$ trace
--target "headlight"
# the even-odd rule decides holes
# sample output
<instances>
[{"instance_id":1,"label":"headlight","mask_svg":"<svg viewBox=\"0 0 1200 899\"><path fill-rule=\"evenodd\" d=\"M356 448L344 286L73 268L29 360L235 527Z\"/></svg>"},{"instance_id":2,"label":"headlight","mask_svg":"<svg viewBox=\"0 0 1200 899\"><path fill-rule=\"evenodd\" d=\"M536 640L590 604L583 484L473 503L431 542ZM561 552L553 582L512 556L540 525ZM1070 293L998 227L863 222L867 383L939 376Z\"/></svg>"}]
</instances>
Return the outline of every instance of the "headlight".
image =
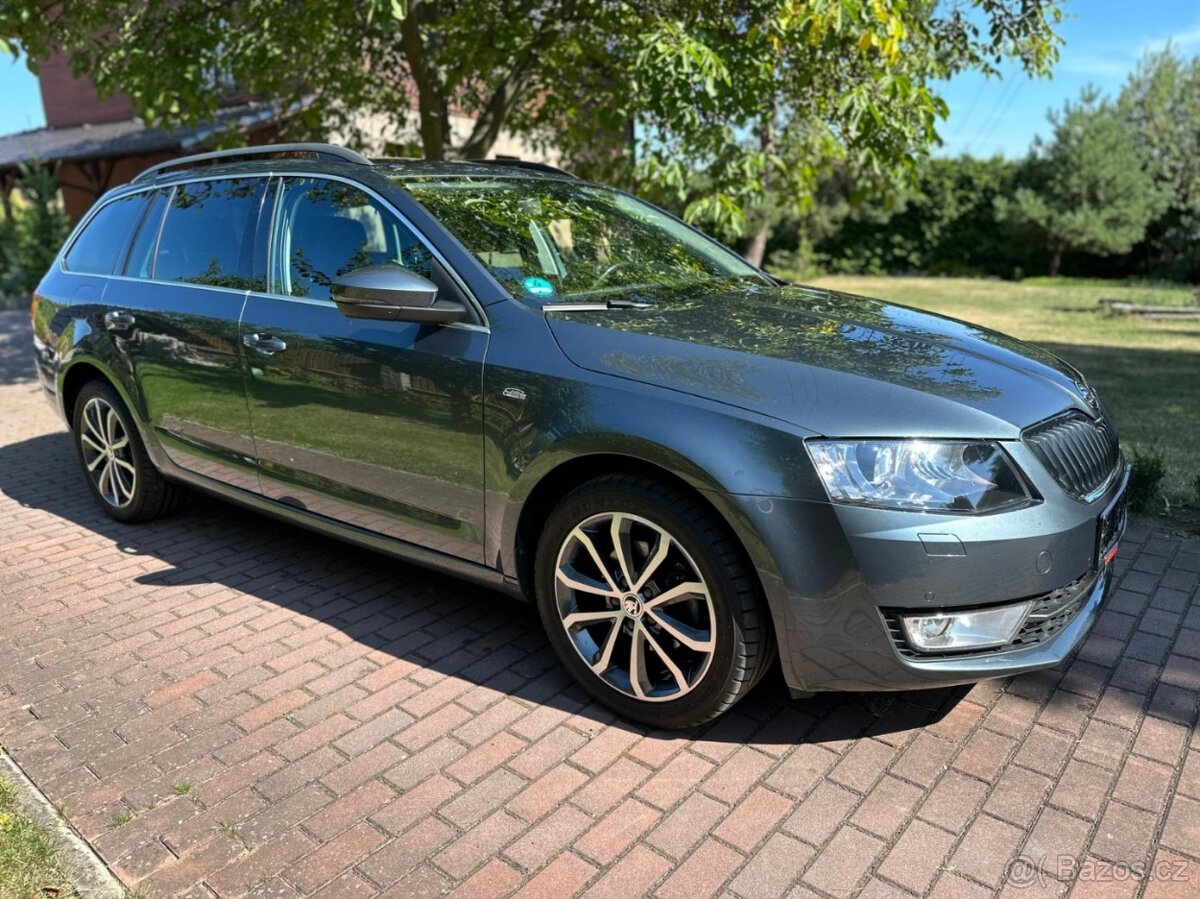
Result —
<instances>
[{"instance_id":1,"label":"headlight","mask_svg":"<svg viewBox=\"0 0 1200 899\"><path fill-rule=\"evenodd\" d=\"M808 441L806 446L832 501L901 510L946 511L968 513L990 512L1028 503L1030 496L1015 468L997 444L986 442L903 440L871 440L867 441Z\"/></svg>"}]
</instances>

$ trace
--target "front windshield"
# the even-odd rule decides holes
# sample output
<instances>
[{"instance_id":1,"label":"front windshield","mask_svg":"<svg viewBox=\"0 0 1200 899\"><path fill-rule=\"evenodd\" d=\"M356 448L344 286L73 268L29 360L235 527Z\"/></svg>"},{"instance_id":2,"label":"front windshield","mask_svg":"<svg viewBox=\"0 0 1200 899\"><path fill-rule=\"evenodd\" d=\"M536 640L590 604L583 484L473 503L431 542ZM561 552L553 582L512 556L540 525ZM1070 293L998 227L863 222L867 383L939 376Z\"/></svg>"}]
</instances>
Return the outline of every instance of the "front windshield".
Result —
<instances>
[{"instance_id":1,"label":"front windshield","mask_svg":"<svg viewBox=\"0 0 1200 899\"><path fill-rule=\"evenodd\" d=\"M739 257L651 206L619 191L573 181L458 176L438 179L397 179L399 183L467 247L512 295L538 304L560 302L607 302L615 298L652 301L659 293L699 287L710 289L731 281L750 279L762 284L763 276Z\"/></svg>"}]
</instances>

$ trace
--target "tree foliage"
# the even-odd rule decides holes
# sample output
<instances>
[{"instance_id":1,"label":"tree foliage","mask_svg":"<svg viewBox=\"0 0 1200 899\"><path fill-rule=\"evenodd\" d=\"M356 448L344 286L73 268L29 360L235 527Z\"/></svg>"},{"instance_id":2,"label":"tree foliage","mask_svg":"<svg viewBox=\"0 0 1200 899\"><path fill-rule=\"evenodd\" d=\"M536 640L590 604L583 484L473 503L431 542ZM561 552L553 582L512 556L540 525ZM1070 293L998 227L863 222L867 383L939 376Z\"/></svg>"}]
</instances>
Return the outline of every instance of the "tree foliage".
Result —
<instances>
[{"instance_id":1,"label":"tree foliage","mask_svg":"<svg viewBox=\"0 0 1200 899\"><path fill-rule=\"evenodd\" d=\"M34 61L62 47L78 71L90 73L102 92L124 92L151 124L190 124L210 119L231 91L277 100L292 113L287 126L295 136L338 131L358 141L353 125L366 112L398 132L414 123L426 157L486 156L502 128L557 150L589 173L673 195L685 202L686 216L736 235L746 230L746 210L759 207L769 192L796 208L808 204L820 179L836 162L852 161L865 180L912 180L916 164L936 141L936 124L947 112L936 82L968 67L993 72L1001 60L1015 57L1029 73L1044 73L1056 56L1060 0L547 0L299 0L190 0L132 0L44 5L36 0L11 0L0 7L0 43ZM476 119L469 135L454 135L450 118L456 110ZM755 230L769 226L770 216L757 216Z\"/></svg>"},{"instance_id":2,"label":"tree foliage","mask_svg":"<svg viewBox=\"0 0 1200 899\"><path fill-rule=\"evenodd\" d=\"M12 205L12 217L0 223L0 296L10 295L21 296L30 294L46 272L69 233L70 223L58 199L58 183L54 175L39 163L23 166L15 190L18 199Z\"/></svg>"},{"instance_id":3,"label":"tree foliage","mask_svg":"<svg viewBox=\"0 0 1200 899\"><path fill-rule=\"evenodd\" d=\"M1172 47L1159 52L1147 54L1124 87L1118 102L1122 114L1131 125L1138 144L1147 150L1149 169L1159 190L1168 198L1166 211L1148 228L1146 248L1150 263L1160 274L1181 279L1200 280L1200 56L1185 61Z\"/></svg>"},{"instance_id":4,"label":"tree foliage","mask_svg":"<svg viewBox=\"0 0 1200 899\"><path fill-rule=\"evenodd\" d=\"M1147 226L1163 209L1163 195L1154 182L1148 149L1138 141L1114 104L1100 99L1095 89L1087 88L1078 102L1067 102L1061 113L1050 113L1055 132L1050 142L1036 140L1029 166L1031 186L1019 188L1011 199L997 199L999 217L1017 227L1026 227L1045 237L1052 251L1048 274L1057 275L1064 252L1074 250L1104 255L1128 252L1145 234Z\"/></svg>"},{"instance_id":5,"label":"tree foliage","mask_svg":"<svg viewBox=\"0 0 1200 899\"><path fill-rule=\"evenodd\" d=\"M744 231L743 213L773 192L801 208L811 202L816 187L835 165L852 164L862 187L912 182L919 164L937 140L936 125L948 112L935 83L969 67L991 72L1003 58L1017 58L1030 74L1044 73L1057 55L1057 40L1052 30L1060 15L1057 3L978 0L968 3L866 0L693 0L656 8L638 39L638 54L628 82L630 111L642 133L636 171L639 179L662 183L684 195L697 172L703 173L710 190L689 200L685 217L712 224L729 235Z\"/></svg>"},{"instance_id":6,"label":"tree foliage","mask_svg":"<svg viewBox=\"0 0 1200 899\"><path fill-rule=\"evenodd\" d=\"M815 247L833 270L878 274L916 271L956 275L993 274L1011 276L1017 263L996 221L994 201L1011 193L1018 170L1017 164L999 158L980 160L965 157L958 159L930 159L922 168L917 187L900 198L891 210L872 204L849 204L847 187L842 188L837 228L827 228Z\"/></svg>"}]
</instances>

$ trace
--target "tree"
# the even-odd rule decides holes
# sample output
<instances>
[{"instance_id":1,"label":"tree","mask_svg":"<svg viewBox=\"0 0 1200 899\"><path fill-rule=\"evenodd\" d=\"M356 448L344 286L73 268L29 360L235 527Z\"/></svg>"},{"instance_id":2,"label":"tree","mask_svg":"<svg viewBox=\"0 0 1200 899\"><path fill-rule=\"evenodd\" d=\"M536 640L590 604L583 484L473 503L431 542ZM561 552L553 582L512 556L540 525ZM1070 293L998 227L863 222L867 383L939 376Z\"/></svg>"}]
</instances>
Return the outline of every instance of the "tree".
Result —
<instances>
[{"instance_id":1,"label":"tree","mask_svg":"<svg viewBox=\"0 0 1200 899\"><path fill-rule=\"evenodd\" d=\"M1028 228L1044 236L1051 251L1048 275L1058 275L1064 252L1071 250L1104 255L1127 252L1144 236L1148 223L1163 210L1163 196L1155 184L1148 150L1137 139L1114 104L1101 99L1094 88L1086 88L1078 102L1067 101L1062 112L1049 114L1055 130L1050 143L1037 139L1027 165L1029 185L1018 189L1011 198L997 198L997 216L1019 228Z\"/></svg>"},{"instance_id":2,"label":"tree","mask_svg":"<svg viewBox=\"0 0 1200 899\"><path fill-rule=\"evenodd\" d=\"M1148 150L1150 172L1166 199L1167 208L1161 217L1152 222L1147 235L1152 262L1162 274L1194 280L1200 279L1200 56L1186 61L1173 49L1169 47L1160 52L1147 54L1122 90L1118 107L1134 128L1139 144Z\"/></svg>"},{"instance_id":3,"label":"tree","mask_svg":"<svg viewBox=\"0 0 1200 899\"><path fill-rule=\"evenodd\" d=\"M19 201L14 204L14 214L0 231L0 282L0 295L28 295L33 291L50 266L70 230L70 224L58 198L58 183L56 177L41 164L21 165L21 176L14 189Z\"/></svg>"},{"instance_id":4,"label":"tree","mask_svg":"<svg viewBox=\"0 0 1200 899\"><path fill-rule=\"evenodd\" d=\"M357 113L372 113L399 129L415 115L425 157L486 156L502 127L559 150L595 175L676 196L689 219L710 224L734 238L746 229L746 210L761 208L769 191L801 208L832 164L851 161L866 181L912 180L914 165L937 140L936 123L948 110L935 91L936 82L968 67L994 72L1001 59L1016 58L1029 73L1044 73L1056 56L1060 0L571 0L242 0L191 0L115 0L102 4L11 0L0 7L0 44L34 61L61 46L77 70L89 72L102 92L123 91L150 123L173 125L210 119L231 90L274 99L293 112L286 125L294 135L316 135L335 129L361 140L350 127ZM760 214L747 252L758 262L773 216ZM449 119L454 108L476 119L470 134L456 142ZM709 186L703 195L688 189L698 182Z\"/></svg>"},{"instance_id":5,"label":"tree","mask_svg":"<svg viewBox=\"0 0 1200 899\"><path fill-rule=\"evenodd\" d=\"M938 3L927 0L782 0L683 0L651 6L639 36L625 103L640 135L635 173L639 181L668 185L687 201L684 217L709 224L729 238L746 231L746 212L760 210L774 193L799 211L809 204L821 179L836 166L849 165L863 190L912 183L920 161L937 141L936 124L948 111L935 83L969 67L994 74L1000 59L1015 58L1033 75L1047 72L1059 46L1052 28L1062 14L1056 2L991 0ZM758 218L745 251L752 262L760 262L772 219L769 209ZM689 190L701 172L709 189L699 196Z\"/></svg>"}]
</instances>

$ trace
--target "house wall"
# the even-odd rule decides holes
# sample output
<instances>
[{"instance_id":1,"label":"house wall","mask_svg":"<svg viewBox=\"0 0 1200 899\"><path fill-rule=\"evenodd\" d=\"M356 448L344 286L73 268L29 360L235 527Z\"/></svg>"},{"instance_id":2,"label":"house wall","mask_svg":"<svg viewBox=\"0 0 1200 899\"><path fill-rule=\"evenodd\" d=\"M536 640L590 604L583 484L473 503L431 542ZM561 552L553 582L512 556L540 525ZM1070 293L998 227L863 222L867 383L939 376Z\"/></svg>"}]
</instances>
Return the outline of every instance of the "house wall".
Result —
<instances>
[{"instance_id":1,"label":"house wall","mask_svg":"<svg viewBox=\"0 0 1200 899\"><path fill-rule=\"evenodd\" d=\"M412 122L402 129L396 129L387 116L359 114L354 124L361 129L366 139L366 155L383 155L387 145L413 145L419 155L420 139L414 111ZM549 154L537 149L521 136L502 130L488 156L513 156L522 159L558 165L559 160L556 154ZM460 146L470 135L475 122L473 118L452 113L449 117L451 128L451 146ZM342 133L334 132L329 135L329 141L336 144L346 142Z\"/></svg>"},{"instance_id":2,"label":"house wall","mask_svg":"<svg viewBox=\"0 0 1200 899\"><path fill-rule=\"evenodd\" d=\"M87 76L76 78L72 72L67 57L62 53L57 51L38 65L38 76L43 106L47 123L51 127L66 127L84 124L93 124L130 119L134 114L131 103L125 95L116 95L103 99L98 99L94 82Z\"/></svg>"},{"instance_id":3,"label":"house wall","mask_svg":"<svg viewBox=\"0 0 1200 899\"><path fill-rule=\"evenodd\" d=\"M80 162L67 161L62 163L58 170L59 185L65 211L73 223L78 221L104 192L111 188L128 182L149 166L180 155L178 151L165 151L154 153Z\"/></svg>"}]
</instances>

